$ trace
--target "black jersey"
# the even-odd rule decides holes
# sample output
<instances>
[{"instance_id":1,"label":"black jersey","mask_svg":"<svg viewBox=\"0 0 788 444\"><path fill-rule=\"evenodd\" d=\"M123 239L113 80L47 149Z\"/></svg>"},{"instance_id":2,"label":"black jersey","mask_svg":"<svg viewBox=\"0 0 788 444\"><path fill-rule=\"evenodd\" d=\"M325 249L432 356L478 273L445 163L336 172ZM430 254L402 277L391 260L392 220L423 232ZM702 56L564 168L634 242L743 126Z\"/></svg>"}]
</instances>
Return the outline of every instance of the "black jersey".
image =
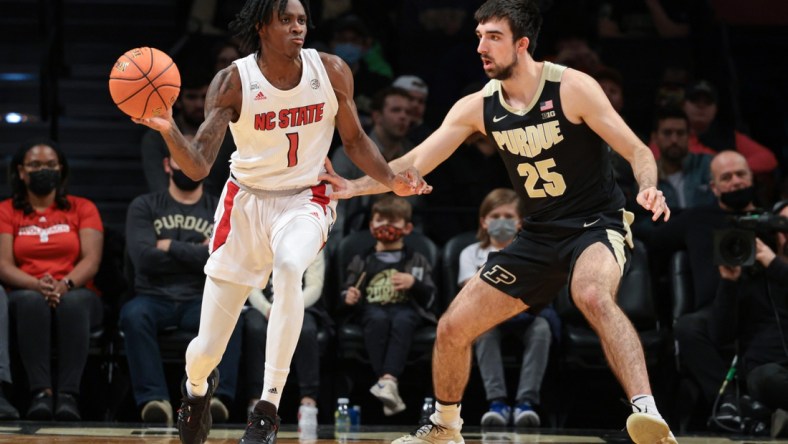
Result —
<instances>
[{"instance_id":1,"label":"black jersey","mask_svg":"<svg viewBox=\"0 0 788 444\"><path fill-rule=\"evenodd\" d=\"M545 62L537 92L529 107L525 110L516 110L504 102L500 80L491 80L484 88L484 122L486 132L499 149L514 188L525 201L526 220L538 223L569 219L581 219L595 214L620 210L626 205L624 197L614 180L607 149L599 136L584 123L576 125L568 120L563 113L559 93L561 76L566 67Z\"/></svg>"}]
</instances>

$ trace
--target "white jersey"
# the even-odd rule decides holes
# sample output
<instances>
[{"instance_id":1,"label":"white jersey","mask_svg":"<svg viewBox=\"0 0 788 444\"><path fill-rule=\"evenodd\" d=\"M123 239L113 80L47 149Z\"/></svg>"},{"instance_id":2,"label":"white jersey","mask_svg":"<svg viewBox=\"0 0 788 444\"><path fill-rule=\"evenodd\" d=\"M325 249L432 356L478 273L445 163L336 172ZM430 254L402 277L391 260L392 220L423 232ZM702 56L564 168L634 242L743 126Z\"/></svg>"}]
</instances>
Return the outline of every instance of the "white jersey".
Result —
<instances>
[{"instance_id":1,"label":"white jersey","mask_svg":"<svg viewBox=\"0 0 788 444\"><path fill-rule=\"evenodd\" d=\"M258 66L256 53L234 61L239 71L243 95L241 112L238 121L229 125L237 149L231 156L231 172L241 184L250 188L265 190L300 189L316 185L333 137L338 106L335 94L318 52L312 49L301 49L302 76L298 85L289 90L278 90L265 78Z\"/></svg>"}]
</instances>

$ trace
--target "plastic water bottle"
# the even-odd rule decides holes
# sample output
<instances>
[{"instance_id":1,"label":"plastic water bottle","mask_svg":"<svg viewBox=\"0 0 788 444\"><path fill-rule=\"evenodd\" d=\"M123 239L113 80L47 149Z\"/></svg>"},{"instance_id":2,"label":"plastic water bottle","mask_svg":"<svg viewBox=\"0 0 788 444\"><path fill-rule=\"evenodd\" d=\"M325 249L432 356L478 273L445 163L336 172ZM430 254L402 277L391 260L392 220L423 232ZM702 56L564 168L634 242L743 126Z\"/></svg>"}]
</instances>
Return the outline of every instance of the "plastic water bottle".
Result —
<instances>
[{"instance_id":1,"label":"plastic water bottle","mask_svg":"<svg viewBox=\"0 0 788 444\"><path fill-rule=\"evenodd\" d=\"M349 398L339 398L337 401L337 407L335 413L335 426L338 431L348 431L350 427L351 423L351 419L349 403Z\"/></svg>"},{"instance_id":2,"label":"plastic water bottle","mask_svg":"<svg viewBox=\"0 0 788 444\"><path fill-rule=\"evenodd\" d=\"M361 406L359 405L353 405L350 409L351 426L357 427L361 425Z\"/></svg>"},{"instance_id":3,"label":"plastic water bottle","mask_svg":"<svg viewBox=\"0 0 788 444\"><path fill-rule=\"evenodd\" d=\"M434 406L434 399L431 397L426 397L422 406L420 417L419 425L424 425L430 423L430 417L434 412L435 407Z\"/></svg>"}]
</instances>

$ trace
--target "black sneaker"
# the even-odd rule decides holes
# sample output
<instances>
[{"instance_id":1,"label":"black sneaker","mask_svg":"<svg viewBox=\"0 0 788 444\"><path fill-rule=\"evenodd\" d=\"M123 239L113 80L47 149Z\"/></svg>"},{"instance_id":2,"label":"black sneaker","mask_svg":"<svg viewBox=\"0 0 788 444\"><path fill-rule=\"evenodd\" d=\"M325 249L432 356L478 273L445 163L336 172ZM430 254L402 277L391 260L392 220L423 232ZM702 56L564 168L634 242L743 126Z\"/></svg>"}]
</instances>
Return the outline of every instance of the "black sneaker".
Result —
<instances>
[{"instance_id":1,"label":"black sneaker","mask_svg":"<svg viewBox=\"0 0 788 444\"><path fill-rule=\"evenodd\" d=\"M208 385L208 389L205 396L196 398L191 398L188 394L186 387L187 379L185 375L181 385L182 399L181 407L178 411L177 427L179 432L179 436L182 444L201 444L206 441L212 425L212 419L210 411L210 400L218 385L219 377L219 373L218 369L214 369L207 379Z\"/></svg>"},{"instance_id":2,"label":"black sneaker","mask_svg":"<svg viewBox=\"0 0 788 444\"><path fill-rule=\"evenodd\" d=\"M278 415L272 416L263 413L262 404L266 402L261 400L256 405L249 416L247 427L243 436L238 444L275 444L278 430L280 425L280 419Z\"/></svg>"},{"instance_id":3,"label":"black sneaker","mask_svg":"<svg viewBox=\"0 0 788 444\"><path fill-rule=\"evenodd\" d=\"M57 402L55 412L55 419L59 421L80 421L81 417L76 397L67 393L58 393L57 398Z\"/></svg>"},{"instance_id":4,"label":"black sneaker","mask_svg":"<svg viewBox=\"0 0 788 444\"><path fill-rule=\"evenodd\" d=\"M43 390L34 395L29 408L26 414L26 419L30 420L43 421L51 420L53 417L53 399L52 395Z\"/></svg>"}]
</instances>

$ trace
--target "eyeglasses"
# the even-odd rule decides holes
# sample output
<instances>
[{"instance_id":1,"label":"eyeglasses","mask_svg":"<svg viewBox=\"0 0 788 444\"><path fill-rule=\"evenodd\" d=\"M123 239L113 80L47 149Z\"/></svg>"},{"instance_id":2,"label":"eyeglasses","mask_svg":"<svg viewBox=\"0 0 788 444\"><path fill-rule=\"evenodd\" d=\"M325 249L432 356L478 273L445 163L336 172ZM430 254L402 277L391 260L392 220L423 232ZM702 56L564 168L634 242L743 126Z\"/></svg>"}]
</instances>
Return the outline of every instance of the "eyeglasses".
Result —
<instances>
[{"instance_id":1,"label":"eyeglasses","mask_svg":"<svg viewBox=\"0 0 788 444\"><path fill-rule=\"evenodd\" d=\"M24 164L24 167L30 170L39 170L44 168L49 169L59 169L60 167L59 163L56 161L43 162L37 161L33 161Z\"/></svg>"}]
</instances>

